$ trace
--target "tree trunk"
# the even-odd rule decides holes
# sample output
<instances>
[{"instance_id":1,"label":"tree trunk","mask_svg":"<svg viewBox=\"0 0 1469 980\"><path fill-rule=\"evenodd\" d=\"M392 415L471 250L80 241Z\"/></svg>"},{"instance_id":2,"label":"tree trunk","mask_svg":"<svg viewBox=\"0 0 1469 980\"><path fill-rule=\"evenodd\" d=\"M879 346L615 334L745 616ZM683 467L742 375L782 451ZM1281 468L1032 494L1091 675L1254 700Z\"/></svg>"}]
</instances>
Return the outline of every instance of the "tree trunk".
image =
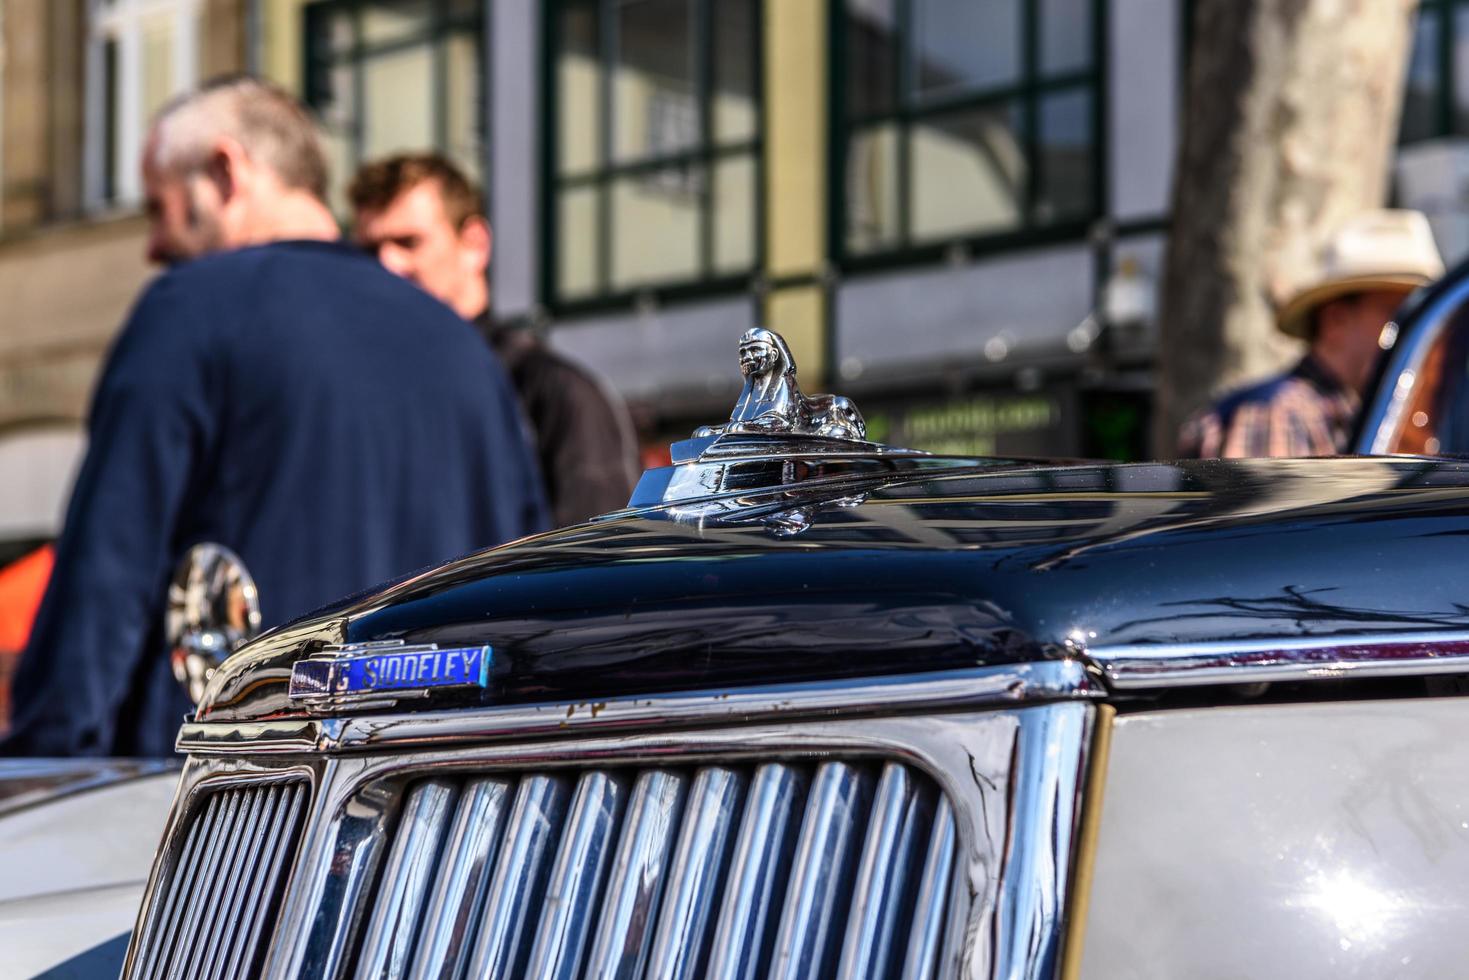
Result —
<instances>
[{"instance_id":1,"label":"tree trunk","mask_svg":"<svg viewBox=\"0 0 1469 980\"><path fill-rule=\"evenodd\" d=\"M1157 456L1172 456L1180 423L1223 390L1277 370L1300 353L1300 345L1275 330L1274 306L1310 275L1331 232L1354 213L1383 205L1388 186L1416 0L1194 0L1183 128L1173 193L1172 225L1162 291L1160 366L1154 432Z\"/></svg>"}]
</instances>

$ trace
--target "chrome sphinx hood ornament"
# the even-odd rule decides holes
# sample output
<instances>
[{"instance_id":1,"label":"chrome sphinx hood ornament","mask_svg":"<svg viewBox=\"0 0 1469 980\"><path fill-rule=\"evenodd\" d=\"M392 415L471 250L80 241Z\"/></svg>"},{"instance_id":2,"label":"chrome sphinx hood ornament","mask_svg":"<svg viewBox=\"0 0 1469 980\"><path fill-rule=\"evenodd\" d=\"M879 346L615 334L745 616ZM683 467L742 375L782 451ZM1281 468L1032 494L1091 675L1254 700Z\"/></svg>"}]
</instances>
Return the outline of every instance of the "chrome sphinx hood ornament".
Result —
<instances>
[{"instance_id":1,"label":"chrome sphinx hood ornament","mask_svg":"<svg viewBox=\"0 0 1469 980\"><path fill-rule=\"evenodd\" d=\"M867 442L864 418L850 399L836 394L805 395L798 385L795 360L782 336L767 328L752 328L741 336L738 362L745 382L727 423L697 428L691 438L670 445L671 465L646 470L633 493L628 508L670 505L668 513L676 519L705 519L732 512L750 513L748 494L775 489L804 493L803 488L885 477L916 461L938 467L955 465L922 452ZM774 509L786 515L772 515L771 531L784 537L802 533L810 523L807 511L797 511L806 504L788 502ZM860 490L836 488L836 498L860 500Z\"/></svg>"},{"instance_id":2,"label":"chrome sphinx hood ornament","mask_svg":"<svg viewBox=\"0 0 1469 980\"><path fill-rule=\"evenodd\" d=\"M797 379L797 366L788 346L780 335L768 329L757 327L744 332L739 345L739 362L744 384L729 421L723 425L702 427L694 433L695 438L727 434L803 435L862 441L866 436L866 426L861 414L851 400L839 395L821 394L808 397L801 392Z\"/></svg>"}]
</instances>

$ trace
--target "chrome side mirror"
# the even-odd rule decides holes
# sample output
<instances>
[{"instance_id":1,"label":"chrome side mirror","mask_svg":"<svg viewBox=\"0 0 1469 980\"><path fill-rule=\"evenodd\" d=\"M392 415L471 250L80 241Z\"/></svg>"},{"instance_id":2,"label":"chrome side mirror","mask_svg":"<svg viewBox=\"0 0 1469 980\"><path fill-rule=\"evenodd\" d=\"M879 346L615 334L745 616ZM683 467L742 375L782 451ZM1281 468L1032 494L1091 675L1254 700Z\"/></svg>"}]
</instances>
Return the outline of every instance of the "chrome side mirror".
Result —
<instances>
[{"instance_id":1,"label":"chrome side mirror","mask_svg":"<svg viewBox=\"0 0 1469 980\"><path fill-rule=\"evenodd\" d=\"M195 704L199 702L210 674L229 654L260 632L261 614L256 585L241 559L227 548L210 542L193 546L180 561L169 588L165 627L173 673Z\"/></svg>"}]
</instances>

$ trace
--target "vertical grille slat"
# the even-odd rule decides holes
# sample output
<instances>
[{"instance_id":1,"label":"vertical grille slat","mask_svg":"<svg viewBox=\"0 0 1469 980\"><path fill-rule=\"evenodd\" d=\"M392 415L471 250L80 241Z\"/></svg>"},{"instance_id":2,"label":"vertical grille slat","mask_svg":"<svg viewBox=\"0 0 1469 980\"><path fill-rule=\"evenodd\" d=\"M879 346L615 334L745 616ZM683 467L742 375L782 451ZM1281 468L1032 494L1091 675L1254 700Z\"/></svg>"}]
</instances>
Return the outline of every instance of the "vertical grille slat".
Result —
<instances>
[{"instance_id":1,"label":"vertical grille slat","mask_svg":"<svg viewBox=\"0 0 1469 980\"><path fill-rule=\"evenodd\" d=\"M768 924L779 921L780 903L784 895L787 870L808 782L805 772L795 767L773 763L760 766L753 779L736 845L721 912L715 930L707 976L713 980L746 980L762 973L774 938Z\"/></svg>"},{"instance_id":2,"label":"vertical grille slat","mask_svg":"<svg viewBox=\"0 0 1469 980\"><path fill-rule=\"evenodd\" d=\"M647 980L692 980L700 975L708 952L710 925L722 888L748 781L743 772L726 767L701 768L691 785L682 826L669 869L666 895L660 912L646 972Z\"/></svg>"},{"instance_id":3,"label":"vertical grille slat","mask_svg":"<svg viewBox=\"0 0 1469 980\"><path fill-rule=\"evenodd\" d=\"M509 821L509 830L493 874L480 930L470 962L469 977L523 977L531 915L539 913L549 872L570 797L570 784L563 778L534 774L521 780Z\"/></svg>"},{"instance_id":4,"label":"vertical grille slat","mask_svg":"<svg viewBox=\"0 0 1469 980\"><path fill-rule=\"evenodd\" d=\"M240 950L238 973L231 968L231 976L246 976L253 961L269 915L277 909L276 897L283 885L282 879L289 866L291 855L298 837L308 793L305 784L297 783L290 786L287 804L279 810L266 836L262 850L266 858L254 883L254 889L260 900L252 903L252 914L246 921L249 927L242 927L243 939Z\"/></svg>"},{"instance_id":5,"label":"vertical grille slat","mask_svg":"<svg viewBox=\"0 0 1469 980\"><path fill-rule=\"evenodd\" d=\"M226 787L206 792L186 819L185 843L159 892L164 896L137 947L129 977L140 980L244 977L251 973L262 925L273 911L282 871L288 866L307 790L301 781Z\"/></svg>"},{"instance_id":6,"label":"vertical grille slat","mask_svg":"<svg viewBox=\"0 0 1469 980\"><path fill-rule=\"evenodd\" d=\"M235 928L230 929L227 953L222 958L222 977L240 976L242 963L249 947L255 921L268 897L261 894L261 885L257 877L263 862L269 860L268 842L274 838L274 832L300 790L298 786L274 786L269 789L265 810L252 834L252 843L244 859L244 879L251 884L251 891L239 912L241 919Z\"/></svg>"},{"instance_id":7,"label":"vertical grille slat","mask_svg":"<svg viewBox=\"0 0 1469 980\"><path fill-rule=\"evenodd\" d=\"M920 874L915 866L923 861L933 814L933 799L926 786L914 780L905 766L889 762L884 768L875 797L852 896L851 910L837 973L838 980L890 977L896 965L899 938L905 938L913 907L912 900Z\"/></svg>"},{"instance_id":8,"label":"vertical grille slat","mask_svg":"<svg viewBox=\"0 0 1469 980\"><path fill-rule=\"evenodd\" d=\"M860 767L830 761L819 768L812 785L797 847L770 973L772 980L800 980L807 977L829 975L840 941L840 925L844 923L867 817L873 782L871 774Z\"/></svg>"},{"instance_id":9,"label":"vertical grille slat","mask_svg":"<svg viewBox=\"0 0 1469 980\"><path fill-rule=\"evenodd\" d=\"M514 785L505 779L475 779L466 785L443 848L444 856L437 883L425 909L423 931L409 976L413 980L451 980L460 976L469 954L466 937L471 936L473 925L478 921L489 877L505 827Z\"/></svg>"},{"instance_id":10,"label":"vertical grille slat","mask_svg":"<svg viewBox=\"0 0 1469 980\"><path fill-rule=\"evenodd\" d=\"M238 826L240 830L227 852L221 876L221 896L239 896L243 869L251 849L250 842L262 829L262 811L268 802L273 803L277 787L260 787L244 790L243 795L243 806ZM203 954L196 976L215 977L215 967L221 956L225 954L235 935L235 930L220 928L227 923L220 921L227 916L234 917L235 909L224 909L221 903L217 903L207 911L201 934L207 937L218 937L218 942L199 943Z\"/></svg>"},{"instance_id":11,"label":"vertical grille slat","mask_svg":"<svg viewBox=\"0 0 1469 980\"><path fill-rule=\"evenodd\" d=\"M930 832L925 863L921 873L914 905L915 913L901 976L903 980L927 980L937 975L940 955L942 950L950 885L957 856L957 834L952 807L948 799L940 798Z\"/></svg>"},{"instance_id":12,"label":"vertical grille slat","mask_svg":"<svg viewBox=\"0 0 1469 980\"><path fill-rule=\"evenodd\" d=\"M167 973L170 978L191 976L197 956L202 952L199 940L202 921L207 913L216 906L218 899L217 893L221 882L221 863L232 846L242 804L243 792L229 793L224 805L217 832L211 841L205 859L195 898L191 901Z\"/></svg>"},{"instance_id":13,"label":"vertical grille slat","mask_svg":"<svg viewBox=\"0 0 1469 980\"><path fill-rule=\"evenodd\" d=\"M577 975L586 939L597 908L599 893L611 861L616 832L627 797L626 777L601 770L582 774L567 820L566 828L547 889L544 913L532 950L526 975L544 980L571 980Z\"/></svg>"},{"instance_id":14,"label":"vertical grille slat","mask_svg":"<svg viewBox=\"0 0 1469 980\"><path fill-rule=\"evenodd\" d=\"M169 952L167 938L171 932L169 928L188 883L195 880L195 872L219 806L218 795L211 795L202 812L189 826L185 844L176 866L177 870L169 882L160 911L149 921L137 960L141 965L134 969L133 976L153 976L161 958L165 960Z\"/></svg>"},{"instance_id":15,"label":"vertical grille slat","mask_svg":"<svg viewBox=\"0 0 1469 980\"><path fill-rule=\"evenodd\" d=\"M368 926L356 975L361 980L403 977L406 973L424 901L458 790L454 784L444 779L419 783L410 793L404 807L399 830L384 870L378 899Z\"/></svg>"},{"instance_id":16,"label":"vertical grille slat","mask_svg":"<svg viewBox=\"0 0 1469 980\"><path fill-rule=\"evenodd\" d=\"M628 803L624 826L609 878L599 927L583 976L590 980L636 980L640 978L655 924L666 871L683 805L687 782L685 775L660 769L640 772Z\"/></svg>"}]
</instances>

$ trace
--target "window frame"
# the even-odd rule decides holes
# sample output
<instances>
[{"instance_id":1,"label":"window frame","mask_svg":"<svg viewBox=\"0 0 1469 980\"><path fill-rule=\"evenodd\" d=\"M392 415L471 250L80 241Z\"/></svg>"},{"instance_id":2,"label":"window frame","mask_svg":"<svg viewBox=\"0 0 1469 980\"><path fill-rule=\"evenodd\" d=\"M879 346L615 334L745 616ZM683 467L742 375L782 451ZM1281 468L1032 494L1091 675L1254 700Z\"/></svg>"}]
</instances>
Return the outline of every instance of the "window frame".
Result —
<instances>
[{"instance_id":1,"label":"window frame","mask_svg":"<svg viewBox=\"0 0 1469 980\"><path fill-rule=\"evenodd\" d=\"M311 0L301 7L301 55L302 103L321 116L322 103L317 100L316 72L344 66L350 69L352 112L347 141L349 159L342 178L349 178L365 161L365 66L375 59L422 47L429 49L432 73L431 102L433 145L422 149L448 153L448 118L449 60L445 55L445 42L456 34L473 36L479 77L474 89L476 101L475 124L478 138L477 157L483 171L489 132L488 117L486 34L488 23L484 3L474 3L466 13L454 13L451 0L430 0L431 14L429 26L385 41L367 42L364 37L363 14L378 0ZM340 11L350 14L353 40L347 48L322 55L314 50L315 24Z\"/></svg>"},{"instance_id":2,"label":"window frame","mask_svg":"<svg viewBox=\"0 0 1469 980\"><path fill-rule=\"evenodd\" d=\"M1108 215L1108 0L1086 0L1091 23L1090 66L1044 76L1039 67L1041 44L1041 0L1019 0L1020 30L1019 72L1013 84L993 85L928 99L918 106L904 91L913 53L911 43L914 0L894 0L897 53L890 110L859 115L848 114L847 85L849 8L847 0L831 0L828 17L828 204L827 251L835 266L846 272L876 271L913 265L952 262L1026 247L1086 239ZM972 109L1003 106L1017 103L1021 108L1027 178L1020 225L1012 229L957 233L915 242L911 222L911 132L914 124ZM1085 215L1049 222L1037 222L1035 212L1039 197L1040 109L1044 96L1060 92L1086 92L1090 97L1091 161L1089 186L1090 208ZM848 247L848 155L853 135L891 121L898 130L897 168L898 228L896 244L853 253Z\"/></svg>"},{"instance_id":3,"label":"window frame","mask_svg":"<svg viewBox=\"0 0 1469 980\"><path fill-rule=\"evenodd\" d=\"M145 64L143 30L146 23L165 15L173 18L171 97L190 90L199 83L204 11L204 0L88 0L86 8L83 185L84 210L92 213L134 208L143 202L143 189L138 165L150 119L143 104Z\"/></svg>"},{"instance_id":4,"label":"window frame","mask_svg":"<svg viewBox=\"0 0 1469 980\"><path fill-rule=\"evenodd\" d=\"M1455 92L1456 72L1454 20L1460 10L1469 16L1469 0L1420 0L1418 7L1414 10L1409 39L1408 61L1403 91L1404 109L1409 95L1413 58L1416 53L1416 43L1419 20L1425 11L1432 11L1437 18L1438 37L1433 53L1434 79L1436 87L1433 97L1431 133L1403 140L1400 121L1395 146L1409 146L1438 139L1469 136L1469 124L1461 131L1455 127ZM1465 115L1469 119L1469 106L1465 106Z\"/></svg>"},{"instance_id":5,"label":"window frame","mask_svg":"<svg viewBox=\"0 0 1469 980\"><path fill-rule=\"evenodd\" d=\"M763 10L762 0L749 0L753 44L749 53L754 124L750 138L717 146L713 131L712 99L715 45L712 6L717 0L689 0L696 39L694 68L697 100L700 110L699 139L692 148L644 156L629 162L610 162L614 133L611 85L615 67L612 22L615 12L614 0L549 0L541 5L541 92L538 172L540 242L539 289L545 309L557 316L642 309L697 299L756 290L765 264L765 199L766 94L764 81ZM611 285L612 234L611 185L620 178L651 174L680 166L697 166L705 174L699 210L700 273L691 279L666 280L622 289ZM574 3L591 3L598 18L598 103L603 122L598 141L598 160L592 169L567 176L559 172L560 93L557 82L561 11ZM713 264L713 242L715 234L714 166L718 161L747 158L753 166L750 267L747 272L718 273ZM597 213L597 293L563 299L558 282L560 237L557 203L563 189L595 188Z\"/></svg>"}]
</instances>

